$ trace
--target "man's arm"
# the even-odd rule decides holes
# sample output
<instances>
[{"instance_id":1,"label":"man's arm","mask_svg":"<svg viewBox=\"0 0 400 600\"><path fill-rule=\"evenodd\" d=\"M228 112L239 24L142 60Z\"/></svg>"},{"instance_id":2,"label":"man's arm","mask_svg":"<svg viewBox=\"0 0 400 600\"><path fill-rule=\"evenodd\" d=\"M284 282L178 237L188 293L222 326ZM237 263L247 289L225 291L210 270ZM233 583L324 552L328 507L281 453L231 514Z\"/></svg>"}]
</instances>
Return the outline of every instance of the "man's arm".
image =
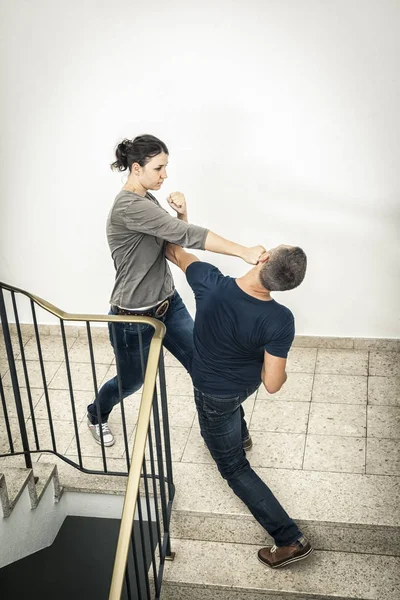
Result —
<instances>
[{"instance_id":1,"label":"man's arm","mask_svg":"<svg viewBox=\"0 0 400 600\"><path fill-rule=\"evenodd\" d=\"M264 351L264 360L261 375L263 383L267 391L271 394L273 394L279 391L287 379L286 369L286 358L277 357L270 354L266 351Z\"/></svg>"},{"instance_id":2,"label":"man's arm","mask_svg":"<svg viewBox=\"0 0 400 600\"><path fill-rule=\"evenodd\" d=\"M185 273L188 266L194 262L198 262L199 261L198 257L192 254L187 252L182 248L174 244L168 243L166 247L165 255L167 259L176 265Z\"/></svg>"}]
</instances>

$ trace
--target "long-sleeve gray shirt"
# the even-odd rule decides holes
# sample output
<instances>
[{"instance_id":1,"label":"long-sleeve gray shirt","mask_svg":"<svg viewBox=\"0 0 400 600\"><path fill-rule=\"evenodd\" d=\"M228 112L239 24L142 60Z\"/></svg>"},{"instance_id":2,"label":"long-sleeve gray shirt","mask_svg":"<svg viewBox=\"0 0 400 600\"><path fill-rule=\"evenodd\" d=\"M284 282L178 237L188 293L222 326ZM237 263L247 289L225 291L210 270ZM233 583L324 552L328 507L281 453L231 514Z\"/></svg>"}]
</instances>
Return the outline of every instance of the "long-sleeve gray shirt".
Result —
<instances>
[{"instance_id":1,"label":"long-sleeve gray shirt","mask_svg":"<svg viewBox=\"0 0 400 600\"><path fill-rule=\"evenodd\" d=\"M116 270L115 284L110 301L111 305L130 310L152 307L172 294L174 290L174 284L172 274L165 256L165 246L168 241L184 247L204 249L205 241L209 230L185 222L173 217L161 207L157 200L148 192L145 197L123 189L116 197L107 221L107 238Z\"/></svg>"}]
</instances>

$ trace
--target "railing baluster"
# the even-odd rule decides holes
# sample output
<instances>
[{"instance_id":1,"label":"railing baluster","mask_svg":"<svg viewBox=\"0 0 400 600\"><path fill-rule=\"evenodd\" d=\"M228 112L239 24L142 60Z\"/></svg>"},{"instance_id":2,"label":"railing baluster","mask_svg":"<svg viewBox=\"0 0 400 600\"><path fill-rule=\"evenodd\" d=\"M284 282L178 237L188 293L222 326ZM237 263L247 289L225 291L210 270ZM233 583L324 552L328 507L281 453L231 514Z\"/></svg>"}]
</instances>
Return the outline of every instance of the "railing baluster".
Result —
<instances>
[{"instance_id":1,"label":"railing baluster","mask_svg":"<svg viewBox=\"0 0 400 600\"><path fill-rule=\"evenodd\" d=\"M64 323L62 319L60 319L60 325L63 345L65 362L66 367L69 390L70 394L71 408L73 420L75 435L77 449L78 455L79 465L82 469L83 465L80 442L76 413L74 396L72 380L70 366L68 350Z\"/></svg>"},{"instance_id":2,"label":"railing baluster","mask_svg":"<svg viewBox=\"0 0 400 600\"><path fill-rule=\"evenodd\" d=\"M37 450L39 450L39 441L33 404L30 385L26 362L24 346L20 325L18 312L14 290L11 293L13 308L14 315L21 355L26 385L28 399L29 405L33 431L35 444Z\"/></svg>"},{"instance_id":3,"label":"railing baluster","mask_svg":"<svg viewBox=\"0 0 400 600\"><path fill-rule=\"evenodd\" d=\"M130 580L128 565L127 565L125 573L125 579L127 595L127 600L132 600L132 594Z\"/></svg>"},{"instance_id":4,"label":"railing baluster","mask_svg":"<svg viewBox=\"0 0 400 600\"><path fill-rule=\"evenodd\" d=\"M135 521L133 521L131 533L130 538L131 542L130 543L130 548L132 553L136 583L136 589L138 594L138 598L144 600L144 596L142 594L142 583L140 579L140 575L139 568L138 558L135 550L137 545L135 539L135 535L137 538L137 533L135 530ZM129 561L129 554L125 570L125 574L127 572Z\"/></svg>"},{"instance_id":5,"label":"railing baluster","mask_svg":"<svg viewBox=\"0 0 400 600\"><path fill-rule=\"evenodd\" d=\"M23 450L25 454L25 463L27 468L32 468L32 460L31 460L29 444L21 399L18 379L16 369L8 321L3 292L2 288L0 286L0 314L3 331L4 340L5 344L12 383L20 431Z\"/></svg>"},{"instance_id":6,"label":"railing baluster","mask_svg":"<svg viewBox=\"0 0 400 600\"><path fill-rule=\"evenodd\" d=\"M164 473L164 469L162 447L161 431L160 426L157 390L155 385L153 400L153 414L154 430L156 442L156 450L157 454L158 470L160 489L160 495L163 524L164 534L168 533L168 524L169 524ZM168 538L166 555L169 556L171 553L170 542ZM161 562L164 563L165 556L160 547Z\"/></svg>"},{"instance_id":7,"label":"railing baluster","mask_svg":"<svg viewBox=\"0 0 400 600\"><path fill-rule=\"evenodd\" d=\"M57 452L56 443L53 424L50 401L49 396L47 385L46 376L44 367L44 363L41 349L39 333L34 303L32 299L30 301L33 320L36 339L41 372L44 389L47 411L49 419L49 424L52 443L54 453Z\"/></svg>"},{"instance_id":8,"label":"railing baluster","mask_svg":"<svg viewBox=\"0 0 400 600\"><path fill-rule=\"evenodd\" d=\"M96 373L92 340L91 332L90 327L90 322L86 321L87 334L89 345L89 350L91 362L93 382L94 387L95 397L97 398L98 394L98 390ZM104 443L101 414L100 409L98 402L96 402L97 420L99 425L99 429L101 445L102 457L103 461L104 471L107 472L107 462Z\"/></svg>"},{"instance_id":9,"label":"railing baluster","mask_svg":"<svg viewBox=\"0 0 400 600\"><path fill-rule=\"evenodd\" d=\"M142 508L141 497L139 493L137 503L139 522L139 526L141 545L140 543L142 555L143 570L145 582L147 598L150 599L150 588L149 581L148 572L146 564L146 551L144 535L143 513ZM143 461L145 461L145 456Z\"/></svg>"},{"instance_id":10,"label":"railing baluster","mask_svg":"<svg viewBox=\"0 0 400 600\"><path fill-rule=\"evenodd\" d=\"M174 491L172 467L172 460L170 439L170 435L168 411L166 389L166 384L164 360L163 353L160 353L159 364L160 393L161 399L161 404L163 423L164 442L165 450L165 455L167 475L167 480L169 495L169 500L172 501L174 496Z\"/></svg>"},{"instance_id":11,"label":"railing baluster","mask_svg":"<svg viewBox=\"0 0 400 600\"><path fill-rule=\"evenodd\" d=\"M158 597L159 591L155 559L155 549L153 533L152 528L152 520L148 481L147 476L147 472L146 461L144 458L143 465L143 470L145 493L146 506L148 521L147 519L149 530L150 546L151 560L153 571L153 575L156 594Z\"/></svg>"},{"instance_id":12,"label":"railing baluster","mask_svg":"<svg viewBox=\"0 0 400 600\"><path fill-rule=\"evenodd\" d=\"M158 504L157 479L155 471L154 454L151 427L149 427L148 434L148 441L150 458L151 468L151 474L153 486L153 493L155 509L156 519L157 536L158 540L159 548L161 548L162 542L161 536L160 521L159 511Z\"/></svg>"},{"instance_id":13,"label":"railing baluster","mask_svg":"<svg viewBox=\"0 0 400 600\"><path fill-rule=\"evenodd\" d=\"M113 322L111 325L111 337L113 342L112 345L114 349L114 353L116 364L118 387L119 393L119 397L121 409L121 415L123 430L123 434L125 450L125 454L127 465L128 472L130 467L130 459L126 424L124 403L123 396L121 375L120 368L118 348L116 335L115 330L115 325Z\"/></svg>"},{"instance_id":14,"label":"railing baluster","mask_svg":"<svg viewBox=\"0 0 400 600\"><path fill-rule=\"evenodd\" d=\"M11 453L14 453L14 447L12 438L12 434L10 426L8 414L5 397L2 381L2 380L0 376L0 395L4 417L7 434L9 444Z\"/></svg>"}]
</instances>

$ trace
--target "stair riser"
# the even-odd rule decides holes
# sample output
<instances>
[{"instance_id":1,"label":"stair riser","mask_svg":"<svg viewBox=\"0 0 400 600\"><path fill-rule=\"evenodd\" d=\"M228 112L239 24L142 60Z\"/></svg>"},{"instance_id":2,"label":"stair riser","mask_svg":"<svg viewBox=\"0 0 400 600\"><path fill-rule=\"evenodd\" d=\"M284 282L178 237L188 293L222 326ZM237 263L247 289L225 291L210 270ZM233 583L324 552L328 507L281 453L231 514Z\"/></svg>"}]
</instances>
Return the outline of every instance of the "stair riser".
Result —
<instances>
[{"instance_id":1,"label":"stair riser","mask_svg":"<svg viewBox=\"0 0 400 600\"><path fill-rule=\"evenodd\" d=\"M161 600L262 600L265 598L270 598L274 600L350 600L350 597L346 597L333 595L323 595L307 594L307 597L302 593L297 594L287 593L289 594L264 591L256 592L248 590L233 590L229 588L222 589L210 586L204 586L200 587L181 584L174 584L164 581L162 585ZM364 598L356 598L352 597L351 600L367 600Z\"/></svg>"},{"instance_id":2,"label":"stair riser","mask_svg":"<svg viewBox=\"0 0 400 600\"><path fill-rule=\"evenodd\" d=\"M320 550L339 551L396 556L400 556L400 527L391 527L336 524L305 521L296 521L302 531L312 542L314 548ZM173 538L235 543L267 545L273 543L271 539L262 528L251 516L247 517L212 515L202 516L176 511L172 513L171 534Z\"/></svg>"}]
</instances>

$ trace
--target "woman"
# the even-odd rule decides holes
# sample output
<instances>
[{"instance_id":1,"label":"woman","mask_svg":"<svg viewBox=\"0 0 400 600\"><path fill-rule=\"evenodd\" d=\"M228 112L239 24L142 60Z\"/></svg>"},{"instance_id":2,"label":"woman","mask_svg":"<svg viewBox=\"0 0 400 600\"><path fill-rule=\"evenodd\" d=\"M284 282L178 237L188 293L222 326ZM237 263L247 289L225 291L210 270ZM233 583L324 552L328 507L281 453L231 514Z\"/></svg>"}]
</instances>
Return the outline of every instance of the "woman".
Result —
<instances>
[{"instance_id":1,"label":"woman","mask_svg":"<svg viewBox=\"0 0 400 600\"><path fill-rule=\"evenodd\" d=\"M193 344L193 321L177 291L165 255L165 248L168 241L183 247L200 249L240 257L250 264L256 264L265 249L261 246L247 248L229 241L202 227L188 223L186 203L184 195L178 192L170 194L167 201L177 214L177 219L163 209L149 190L159 190L167 177L168 149L162 141L151 135L143 135L131 140L124 139L116 148L116 160L110 167L120 172L129 169L129 177L115 200L107 221L107 236L116 271L115 283L110 302L111 308L110 314L137 315L154 317L163 321L168 329L163 344L185 368L189 371ZM121 323L114 326L114 339L110 338L119 362L123 398L139 390L143 382L138 337L139 326L142 333L144 355L146 361L152 336L153 328L148 325L139 325L132 323ZM102 385L95 401L88 406L88 426L97 443L101 443L97 406L100 410L101 422L104 445L109 446L114 445L114 438L107 421L112 409L120 400L117 376Z\"/></svg>"}]
</instances>

